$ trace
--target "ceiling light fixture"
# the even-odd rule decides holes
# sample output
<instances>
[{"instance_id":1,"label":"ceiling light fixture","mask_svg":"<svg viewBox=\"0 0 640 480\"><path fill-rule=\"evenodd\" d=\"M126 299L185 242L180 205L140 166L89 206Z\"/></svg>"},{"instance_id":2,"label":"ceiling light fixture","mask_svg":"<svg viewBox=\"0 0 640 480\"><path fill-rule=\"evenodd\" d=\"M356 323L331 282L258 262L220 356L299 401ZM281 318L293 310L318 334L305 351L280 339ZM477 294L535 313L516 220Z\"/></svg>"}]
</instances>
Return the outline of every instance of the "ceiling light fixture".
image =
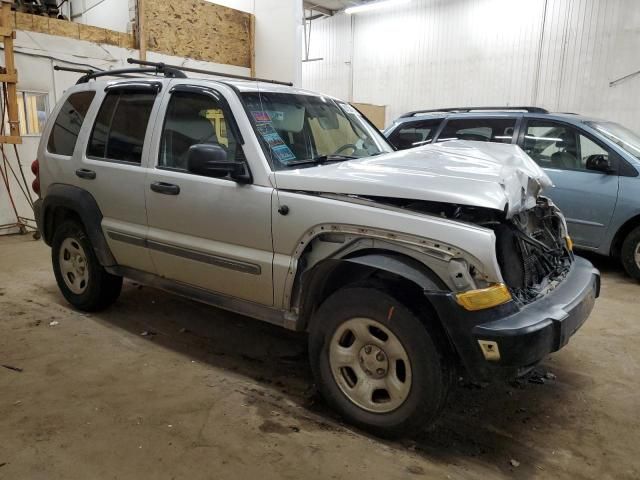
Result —
<instances>
[{"instance_id":1,"label":"ceiling light fixture","mask_svg":"<svg viewBox=\"0 0 640 480\"><path fill-rule=\"evenodd\" d=\"M379 1L373 1L360 5L346 8L345 11L346 14L353 14L357 13L385 8L407 3L411 0L381 0Z\"/></svg>"}]
</instances>

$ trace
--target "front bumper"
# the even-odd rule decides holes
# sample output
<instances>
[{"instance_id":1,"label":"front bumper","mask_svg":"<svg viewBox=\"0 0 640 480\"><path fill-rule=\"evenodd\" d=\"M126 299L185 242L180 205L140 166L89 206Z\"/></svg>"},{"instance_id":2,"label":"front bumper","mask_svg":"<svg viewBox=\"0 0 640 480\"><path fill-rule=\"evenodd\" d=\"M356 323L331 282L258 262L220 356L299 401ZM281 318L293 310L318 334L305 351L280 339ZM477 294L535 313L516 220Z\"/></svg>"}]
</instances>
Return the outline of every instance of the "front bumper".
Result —
<instances>
[{"instance_id":1,"label":"front bumper","mask_svg":"<svg viewBox=\"0 0 640 480\"><path fill-rule=\"evenodd\" d=\"M476 381L486 381L493 377L507 377L514 376L523 369L537 364L549 354L562 348L585 321L590 314L600 290L600 273L586 260L577 256L567 276L554 290L543 297L523 307L519 307L512 301L494 308L475 312L468 311L458 305L453 294L425 293L436 309L451 340L470 376ZM488 353L485 346L489 344L492 351ZM485 345L484 353L481 344Z\"/></svg>"}]
</instances>

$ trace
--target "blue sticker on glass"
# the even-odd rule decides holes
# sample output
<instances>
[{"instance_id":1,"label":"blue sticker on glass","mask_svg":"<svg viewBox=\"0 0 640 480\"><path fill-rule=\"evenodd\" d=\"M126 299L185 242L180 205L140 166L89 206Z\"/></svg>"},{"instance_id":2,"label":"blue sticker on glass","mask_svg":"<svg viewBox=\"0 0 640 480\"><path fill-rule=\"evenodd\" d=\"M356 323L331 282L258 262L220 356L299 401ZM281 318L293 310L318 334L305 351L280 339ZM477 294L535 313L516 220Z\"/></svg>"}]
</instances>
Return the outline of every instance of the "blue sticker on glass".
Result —
<instances>
[{"instance_id":1,"label":"blue sticker on glass","mask_svg":"<svg viewBox=\"0 0 640 480\"><path fill-rule=\"evenodd\" d=\"M286 144L282 144L271 148L275 158L281 162L285 162L297 159L293 153Z\"/></svg>"}]
</instances>

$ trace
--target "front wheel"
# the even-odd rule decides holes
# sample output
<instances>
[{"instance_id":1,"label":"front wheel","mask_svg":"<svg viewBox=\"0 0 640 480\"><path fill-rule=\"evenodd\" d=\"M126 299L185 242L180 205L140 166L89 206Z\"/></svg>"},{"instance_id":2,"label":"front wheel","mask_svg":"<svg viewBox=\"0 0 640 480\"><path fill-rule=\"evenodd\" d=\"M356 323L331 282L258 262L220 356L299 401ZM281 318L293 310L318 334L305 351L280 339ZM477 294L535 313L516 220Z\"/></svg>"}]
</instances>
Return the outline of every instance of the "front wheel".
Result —
<instances>
[{"instance_id":1,"label":"front wheel","mask_svg":"<svg viewBox=\"0 0 640 480\"><path fill-rule=\"evenodd\" d=\"M108 273L100 264L82 226L77 222L70 220L60 225L55 231L52 241L52 260L54 272L60 290L69 303L80 310L89 311L96 311L106 308L116 300L120 293L122 285L122 278Z\"/></svg>"},{"instance_id":2,"label":"front wheel","mask_svg":"<svg viewBox=\"0 0 640 480\"><path fill-rule=\"evenodd\" d=\"M627 273L636 280L640 280L640 226L632 230L626 237L623 243L621 251L621 260L624 268Z\"/></svg>"},{"instance_id":3,"label":"front wheel","mask_svg":"<svg viewBox=\"0 0 640 480\"><path fill-rule=\"evenodd\" d=\"M333 294L322 304L314 316L309 340L311 365L320 391L329 404L353 424L381 436L390 437L409 434L424 427L433 420L443 406L450 384L451 372L448 360L434 340L427 327L408 308L386 292L374 288L348 287Z\"/></svg>"}]
</instances>

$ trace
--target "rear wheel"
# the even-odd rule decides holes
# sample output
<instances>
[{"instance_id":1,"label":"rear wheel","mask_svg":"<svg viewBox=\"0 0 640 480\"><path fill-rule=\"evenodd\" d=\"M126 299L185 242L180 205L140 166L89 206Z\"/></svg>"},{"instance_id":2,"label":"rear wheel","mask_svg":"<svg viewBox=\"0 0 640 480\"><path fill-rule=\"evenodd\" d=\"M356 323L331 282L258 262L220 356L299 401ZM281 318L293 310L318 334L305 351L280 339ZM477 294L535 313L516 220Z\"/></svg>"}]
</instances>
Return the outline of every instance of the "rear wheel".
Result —
<instances>
[{"instance_id":1,"label":"rear wheel","mask_svg":"<svg viewBox=\"0 0 640 480\"><path fill-rule=\"evenodd\" d=\"M314 317L309 340L311 365L320 391L326 400L351 423L382 436L391 437L408 434L425 427L437 415L444 403L448 392L451 375L448 359L436 345L427 327L408 308L386 292L372 288L348 287L333 294L321 305Z\"/></svg>"},{"instance_id":2,"label":"rear wheel","mask_svg":"<svg viewBox=\"0 0 640 480\"><path fill-rule=\"evenodd\" d=\"M54 272L60 290L69 303L80 310L89 311L95 311L103 309L114 303L120 293L122 285L122 277L109 274L99 263L88 238L82 226L75 221L67 220L57 228L52 239L52 260Z\"/></svg>"},{"instance_id":3,"label":"rear wheel","mask_svg":"<svg viewBox=\"0 0 640 480\"><path fill-rule=\"evenodd\" d=\"M623 243L621 251L621 260L625 270L629 275L637 280L640 280L640 226L632 230L626 237Z\"/></svg>"}]
</instances>

